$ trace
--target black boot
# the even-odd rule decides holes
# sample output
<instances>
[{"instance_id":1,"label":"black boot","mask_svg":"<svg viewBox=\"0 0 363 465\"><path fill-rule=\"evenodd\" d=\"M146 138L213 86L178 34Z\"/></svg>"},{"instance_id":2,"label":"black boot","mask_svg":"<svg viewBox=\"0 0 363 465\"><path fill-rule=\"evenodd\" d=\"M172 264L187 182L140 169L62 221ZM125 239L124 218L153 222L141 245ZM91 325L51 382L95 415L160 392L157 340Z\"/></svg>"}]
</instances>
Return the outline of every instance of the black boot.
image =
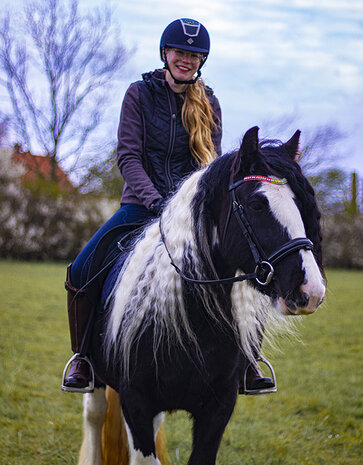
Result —
<instances>
[{"instance_id":1,"label":"black boot","mask_svg":"<svg viewBox=\"0 0 363 465\"><path fill-rule=\"evenodd\" d=\"M89 298L85 289L79 290L72 285L70 279L70 274L71 264L67 269L67 277L65 285L67 292L68 315L72 350L75 355L68 361L63 374L62 390L73 392L92 392L94 388L94 375L92 366L87 356L85 355L87 347L87 338L91 322L93 305Z\"/></svg>"},{"instance_id":2,"label":"black boot","mask_svg":"<svg viewBox=\"0 0 363 465\"><path fill-rule=\"evenodd\" d=\"M273 377L273 378L263 376L260 371L256 360L256 364L249 364L246 369L243 379L239 388L239 393L249 395L258 395L270 393L277 391L276 382L274 372L272 367L268 361L260 356L257 360L261 362L266 364L269 368Z\"/></svg>"},{"instance_id":3,"label":"black boot","mask_svg":"<svg viewBox=\"0 0 363 465\"><path fill-rule=\"evenodd\" d=\"M265 394L277 391L275 374L273 368L269 362L259 354L262 344L264 332L264 323L260 322L257 329L258 335L258 343L253 351L256 362L248 364L240 381L239 393L249 395L258 395ZM257 362L261 362L268 366L269 369L273 378L263 376L260 371Z\"/></svg>"},{"instance_id":4,"label":"black boot","mask_svg":"<svg viewBox=\"0 0 363 465\"><path fill-rule=\"evenodd\" d=\"M78 358L74 358L71 362L68 374L63 383L65 387L82 389L88 387L91 381L91 373L89 363L84 359Z\"/></svg>"}]
</instances>

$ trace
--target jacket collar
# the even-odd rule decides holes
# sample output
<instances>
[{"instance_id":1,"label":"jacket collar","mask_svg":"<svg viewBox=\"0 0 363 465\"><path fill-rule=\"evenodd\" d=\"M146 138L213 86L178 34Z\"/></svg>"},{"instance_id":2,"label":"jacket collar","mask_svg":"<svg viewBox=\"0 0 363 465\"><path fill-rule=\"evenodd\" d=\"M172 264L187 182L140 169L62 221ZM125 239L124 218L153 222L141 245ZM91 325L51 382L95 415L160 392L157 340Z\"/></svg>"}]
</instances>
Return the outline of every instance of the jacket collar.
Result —
<instances>
[{"instance_id":1,"label":"jacket collar","mask_svg":"<svg viewBox=\"0 0 363 465\"><path fill-rule=\"evenodd\" d=\"M159 88L160 92L167 84L166 80L165 79L165 71L161 69L156 69L156 70L148 72L142 74L142 78L144 82L154 90L157 91Z\"/></svg>"}]
</instances>

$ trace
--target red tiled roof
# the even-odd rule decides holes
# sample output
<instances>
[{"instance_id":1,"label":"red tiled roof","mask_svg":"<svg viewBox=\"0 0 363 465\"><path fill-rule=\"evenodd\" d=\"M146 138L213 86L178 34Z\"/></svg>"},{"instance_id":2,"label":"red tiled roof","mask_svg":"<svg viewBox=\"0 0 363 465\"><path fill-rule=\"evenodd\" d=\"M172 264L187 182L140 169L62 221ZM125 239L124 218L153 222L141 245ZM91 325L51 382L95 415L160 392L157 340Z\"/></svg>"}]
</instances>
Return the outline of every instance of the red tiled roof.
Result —
<instances>
[{"instance_id":1,"label":"red tiled roof","mask_svg":"<svg viewBox=\"0 0 363 465\"><path fill-rule=\"evenodd\" d=\"M74 190L74 187L65 172L56 163L54 177L52 175L52 163L53 161L50 156L44 156L34 155L29 152L20 152L14 149L13 155L13 159L21 163L25 167L26 171L23 176L23 179L26 183L35 181L40 178L50 182L54 178L57 180L57 184L60 190L65 191Z\"/></svg>"}]
</instances>

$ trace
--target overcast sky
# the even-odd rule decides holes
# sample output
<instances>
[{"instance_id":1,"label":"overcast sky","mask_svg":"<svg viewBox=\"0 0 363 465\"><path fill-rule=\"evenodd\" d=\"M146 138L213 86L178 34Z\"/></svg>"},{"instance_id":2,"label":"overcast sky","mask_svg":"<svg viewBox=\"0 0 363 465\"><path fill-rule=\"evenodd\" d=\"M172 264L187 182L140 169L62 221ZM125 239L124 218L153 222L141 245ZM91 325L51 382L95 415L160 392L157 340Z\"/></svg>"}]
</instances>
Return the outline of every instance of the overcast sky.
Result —
<instances>
[{"instance_id":1,"label":"overcast sky","mask_svg":"<svg viewBox=\"0 0 363 465\"><path fill-rule=\"evenodd\" d=\"M128 66L129 81L138 79L141 73L160 66L159 51L160 36L165 26L174 19L181 17L189 17L199 20L207 27L211 38L211 52L203 72L206 81L213 88L221 103L223 119L223 149L230 150L238 144L244 132L251 126L259 125L261 136L280 138L289 137L292 130L299 128L306 133L318 125L333 125L346 134L344 141L337 148L344 158L341 162L341 168L363 171L363 0L152 0L116 0L109 3L115 7L121 26L121 35L126 45L138 47ZM287 116L296 118L286 134L269 133L276 127L272 123Z\"/></svg>"},{"instance_id":2,"label":"overcast sky","mask_svg":"<svg viewBox=\"0 0 363 465\"><path fill-rule=\"evenodd\" d=\"M213 88L221 103L223 120L223 148L225 152L236 147L245 131L251 126L259 125L261 137L288 138L297 127L306 134L318 125L333 125L347 135L337 149L342 156L341 167L348 170L358 170L363 178L363 0L108 0L108 4L114 8L121 27L120 33L125 45L137 48L127 66L125 79L113 100L115 109L113 128L115 136L123 94L130 82L139 79L141 73L160 67L159 48L160 36L166 25L176 18L185 17L196 19L203 23L209 31L211 39L211 52L203 71L203 76L208 84ZM286 132L273 133L274 122L286 117L293 117L294 121ZM101 4L101 0L79 0L83 8Z\"/></svg>"}]
</instances>

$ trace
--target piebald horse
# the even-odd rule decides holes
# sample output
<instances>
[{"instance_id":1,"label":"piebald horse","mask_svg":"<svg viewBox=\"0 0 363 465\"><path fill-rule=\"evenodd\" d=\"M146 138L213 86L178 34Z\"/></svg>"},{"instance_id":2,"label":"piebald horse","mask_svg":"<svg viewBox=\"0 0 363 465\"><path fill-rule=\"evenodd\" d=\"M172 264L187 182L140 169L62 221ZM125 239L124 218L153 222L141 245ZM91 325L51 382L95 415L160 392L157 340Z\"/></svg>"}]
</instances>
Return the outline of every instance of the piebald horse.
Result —
<instances>
[{"instance_id":1,"label":"piebald horse","mask_svg":"<svg viewBox=\"0 0 363 465\"><path fill-rule=\"evenodd\" d=\"M193 420L193 446L188 465L214 465L222 436L233 410L244 372L260 350L261 334L271 338L276 328L291 328L291 315L304 315L314 313L323 300L325 291L322 263L320 217L313 190L297 163L300 130L288 142L258 141L258 127L253 127L245 134L239 150L220 157L185 180L167 203L160 218L147 225L134 242L122 264L116 264L105 283L107 289L100 303L92 335L90 356L96 374L96 390L84 397L84 441L79 464L100 465L113 465L112 451L120 450L109 442L109 413L102 433L106 409L105 386L109 386L119 394L113 393L112 410L120 401L124 422L123 444L127 446L127 463L134 465L161 465L165 449L161 446L156 452L155 437L162 424L164 412L181 409L189 412ZM105 447L101 455L101 434Z\"/></svg>"}]
</instances>

